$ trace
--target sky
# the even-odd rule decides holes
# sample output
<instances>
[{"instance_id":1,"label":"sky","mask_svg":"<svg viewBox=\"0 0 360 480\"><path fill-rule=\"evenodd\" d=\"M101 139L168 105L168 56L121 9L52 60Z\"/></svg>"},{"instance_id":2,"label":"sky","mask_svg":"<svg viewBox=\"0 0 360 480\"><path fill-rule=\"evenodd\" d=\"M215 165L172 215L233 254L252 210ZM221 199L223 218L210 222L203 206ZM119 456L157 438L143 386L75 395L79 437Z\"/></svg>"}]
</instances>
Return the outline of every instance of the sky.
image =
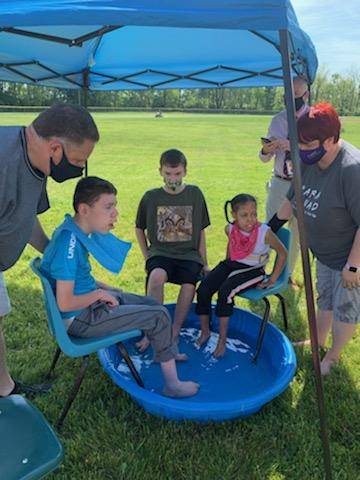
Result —
<instances>
[{"instance_id":1,"label":"sky","mask_svg":"<svg viewBox=\"0 0 360 480\"><path fill-rule=\"evenodd\" d=\"M325 66L329 72L345 74L354 71L360 72L360 0L291 0L301 27L311 38L315 46L320 66Z\"/></svg>"}]
</instances>

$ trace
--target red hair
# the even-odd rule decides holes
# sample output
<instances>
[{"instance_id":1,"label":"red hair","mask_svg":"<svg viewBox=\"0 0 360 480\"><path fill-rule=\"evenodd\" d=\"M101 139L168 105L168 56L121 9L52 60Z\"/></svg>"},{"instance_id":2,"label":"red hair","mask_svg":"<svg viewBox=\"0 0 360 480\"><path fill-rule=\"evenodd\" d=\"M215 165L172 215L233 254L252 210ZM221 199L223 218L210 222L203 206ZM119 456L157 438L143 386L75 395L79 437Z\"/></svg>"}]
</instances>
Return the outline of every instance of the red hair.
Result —
<instances>
[{"instance_id":1,"label":"red hair","mask_svg":"<svg viewBox=\"0 0 360 480\"><path fill-rule=\"evenodd\" d=\"M300 143L308 143L318 139L321 144L327 139L333 137L334 143L338 142L340 135L341 123L337 112L330 103L319 103L309 108L311 109L298 119L297 124L298 139Z\"/></svg>"}]
</instances>

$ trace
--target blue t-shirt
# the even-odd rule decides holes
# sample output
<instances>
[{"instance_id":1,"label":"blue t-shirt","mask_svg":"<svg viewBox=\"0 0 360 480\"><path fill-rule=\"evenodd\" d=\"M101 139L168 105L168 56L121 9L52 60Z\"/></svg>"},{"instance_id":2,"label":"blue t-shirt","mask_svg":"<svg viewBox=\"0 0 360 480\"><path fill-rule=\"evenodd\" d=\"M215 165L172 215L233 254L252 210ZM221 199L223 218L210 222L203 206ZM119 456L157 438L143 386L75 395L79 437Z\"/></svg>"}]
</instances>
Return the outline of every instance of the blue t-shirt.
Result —
<instances>
[{"instance_id":1,"label":"blue t-shirt","mask_svg":"<svg viewBox=\"0 0 360 480\"><path fill-rule=\"evenodd\" d=\"M57 234L55 230L53 237L45 250L41 264L41 270L49 280L55 292L56 284L56 280L70 281L74 281L74 295L81 295L96 290L96 283L94 278L91 274L91 266L89 260L89 253L79 240L78 241L75 235L69 231L64 230ZM62 318L70 318L79 314L81 310L67 312L61 312Z\"/></svg>"}]
</instances>

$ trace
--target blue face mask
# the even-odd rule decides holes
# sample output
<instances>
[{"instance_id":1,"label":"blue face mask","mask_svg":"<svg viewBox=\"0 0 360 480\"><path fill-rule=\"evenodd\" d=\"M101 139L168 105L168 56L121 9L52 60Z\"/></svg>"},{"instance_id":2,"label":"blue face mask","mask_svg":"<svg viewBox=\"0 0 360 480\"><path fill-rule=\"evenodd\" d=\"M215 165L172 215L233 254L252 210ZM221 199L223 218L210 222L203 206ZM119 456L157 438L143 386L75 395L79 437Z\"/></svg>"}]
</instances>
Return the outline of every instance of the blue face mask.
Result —
<instances>
[{"instance_id":1,"label":"blue face mask","mask_svg":"<svg viewBox=\"0 0 360 480\"><path fill-rule=\"evenodd\" d=\"M326 153L326 151L322 144L320 146L314 149L308 150L299 150L300 157L303 163L307 164L308 165L312 165L320 161L322 158Z\"/></svg>"}]
</instances>

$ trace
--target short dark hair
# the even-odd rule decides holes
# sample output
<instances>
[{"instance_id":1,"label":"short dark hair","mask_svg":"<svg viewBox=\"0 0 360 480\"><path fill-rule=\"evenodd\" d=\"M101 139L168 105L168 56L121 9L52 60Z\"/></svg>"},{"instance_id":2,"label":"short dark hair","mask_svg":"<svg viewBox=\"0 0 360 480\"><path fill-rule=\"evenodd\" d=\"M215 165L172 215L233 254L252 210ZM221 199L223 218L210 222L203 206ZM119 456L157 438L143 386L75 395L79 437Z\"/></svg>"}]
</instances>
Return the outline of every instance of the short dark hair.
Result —
<instances>
[{"instance_id":1,"label":"short dark hair","mask_svg":"<svg viewBox=\"0 0 360 480\"><path fill-rule=\"evenodd\" d=\"M41 112L32 124L37 134L44 138L57 137L61 137L77 145L81 145L86 140L90 140L96 143L99 139L99 133L96 125L90 113L83 107L77 105L65 104L56 104Z\"/></svg>"},{"instance_id":2,"label":"short dark hair","mask_svg":"<svg viewBox=\"0 0 360 480\"><path fill-rule=\"evenodd\" d=\"M225 216L226 219L228 223L231 223L228 216L228 206L231 205L231 212L236 213L239 208L243 205L250 202L255 203L255 205L257 205L257 201L255 197L249 194L245 193L242 193L237 195L230 200L226 201L224 206Z\"/></svg>"},{"instance_id":3,"label":"short dark hair","mask_svg":"<svg viewBox=\"0 0 360 480\"><path fill-rule=\"evenodd\" d=\"M73 199L73 207L76 213L78 212L78 205L82 203L92 206L99 198L103 194L117 194L117 190L114 185L110 182L104 179L97 177L93 176L89 176L83 178L77 183L74 194Z\"/></svg>"},{"instance_id":4,"label":"short dark hair","mask_svg":"<svg viewBox=\"0 0 360 480\"><path fill-rule=\"evenodd\" d=\"M160 167L167 165L173 168L179 166L177 165L181 165L186 169L187 164L187 160L185 156L180 150L174 149L169 149L161 154L160 161Z\"/></svg>"}]
</instances>

